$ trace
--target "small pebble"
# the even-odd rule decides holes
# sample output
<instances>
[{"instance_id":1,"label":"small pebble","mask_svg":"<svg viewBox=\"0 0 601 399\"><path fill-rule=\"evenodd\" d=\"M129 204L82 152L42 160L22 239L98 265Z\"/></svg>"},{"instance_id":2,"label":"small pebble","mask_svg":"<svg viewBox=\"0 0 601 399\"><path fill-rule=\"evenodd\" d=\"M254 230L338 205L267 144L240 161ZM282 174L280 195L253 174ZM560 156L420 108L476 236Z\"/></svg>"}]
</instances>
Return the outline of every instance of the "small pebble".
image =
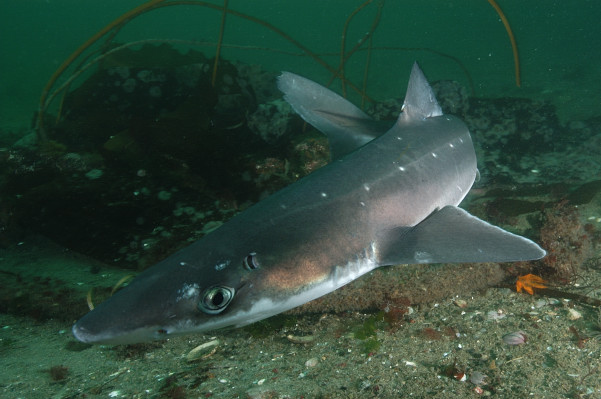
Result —
<instances>
[{"instance_id":1,"label":"small pebble","mask_svg":"<svg viewBox=\"0 0 601 399\"><path fill-rule=\"evenodd\" d=\"M488 376L487 375L483 373L478 371L474 371L470 376L469 380L472 384L477 385L486 385L485 380Z\"/></svg>"},{"instance_id":2,"label":"small pebble","mask_svg":"<svg viewBox=\"0 0 601 399\"><path fill-rule=\"evenodd\" d=\"M86 177L91 180L99 179L103 175L103 171L99 169L93 169L91 170L85 174Z\"/></svg>"},{"instance_id":3,"label":"small pebble","mask_svg":"<svg viewBox=\"0 0 601 399\"><path fill-rule=\"evenodd\" d=\"M572 320L577 320L581 318L582 316L582 314L574 309L570 308L568 308L569 315L569 319Z\"/></svg>"},{"instance_id":4,"label":"small pebble","mask_svg":"<svg viewBox=\"0 0 601 399\"><path fill-rule=\"evenodd\" d=\"M467 301L466 301L462 299L456 299L453 301L455 305L461 308L463 308L467 307Z\"/></svg>"},{"instance_id":5,"label":"small pebble","mask_svg":"<svg viewBox=\"0 0 601 399\"><path fill-rule=\"evenodd\" d=\"M246 391L246 397L250 399L263 399L274 398L279 397L278 393L274 391L268 387L260 386L256 387L253 387Z\"/></svg>"},{"instance_id":6,"label":"small pebble","mask_svg":"<svg viewBox=\"0 0 601 399\"><path fill-rule=\"evenodd\" d=\"M315 367L318 363L318 359L316 358L311 358L305 362L305 366L309 368L311 367Z\"/></svg>"},{"instance_id":7,"label":"small pebble","mask_svg":"<svg viewBox=\"0 0 601 399\"><path fill-rule=\"evenodd\" d=\"M487 318L490 320L494 320L496 321L504 318L507 316L501 311L489 311L487 314Z\"/></svg>"},{"instance_id":8,"label":"small pebble","mask_svg":"<svg viewBox=\"0 0 601 399\"><path fill-rule=\"evenodd\" d=\"M534 308L540 308L549 305L555 305L560 303L560 301L556 299L552 298L541 298L536 301L534 305Z\"/></svg>"},{"instance_id":9,"label":"small pebble","mask_svg":"<svg viewBox=\"0 0 601 399\"><path fill-rule=\"evenodd\" d=\"M164 191L160 191L157 195L157 198L162 201L167 201L171 199L171 195L172 195L170 192L166 191L162 190Z\"/></svg>"}]
</instances>

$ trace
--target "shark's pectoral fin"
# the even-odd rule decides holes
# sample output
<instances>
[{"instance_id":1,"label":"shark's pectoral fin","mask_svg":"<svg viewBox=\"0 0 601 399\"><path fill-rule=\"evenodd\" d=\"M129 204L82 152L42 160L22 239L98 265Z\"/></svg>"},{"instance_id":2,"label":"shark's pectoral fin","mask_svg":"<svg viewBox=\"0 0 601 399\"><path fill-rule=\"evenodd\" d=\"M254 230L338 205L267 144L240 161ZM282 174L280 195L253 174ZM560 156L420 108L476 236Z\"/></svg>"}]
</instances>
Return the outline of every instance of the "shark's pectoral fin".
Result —
<instances>
[{"instance_id":1,"label":"shark's pectoral fin","mask_svg":"<svg viewBox=\"0 0 601 399\"><path fill-rule=\"evenodd\" d=\"M511 233L482 220L457 207L447 206L433 213L419 224L411 228L405 227L388 231L385 238L381 240L380 264L423 263L495 262L506 262L539 259L545 256L546 252L531 240Z\"/></svg>"}]
</instances>

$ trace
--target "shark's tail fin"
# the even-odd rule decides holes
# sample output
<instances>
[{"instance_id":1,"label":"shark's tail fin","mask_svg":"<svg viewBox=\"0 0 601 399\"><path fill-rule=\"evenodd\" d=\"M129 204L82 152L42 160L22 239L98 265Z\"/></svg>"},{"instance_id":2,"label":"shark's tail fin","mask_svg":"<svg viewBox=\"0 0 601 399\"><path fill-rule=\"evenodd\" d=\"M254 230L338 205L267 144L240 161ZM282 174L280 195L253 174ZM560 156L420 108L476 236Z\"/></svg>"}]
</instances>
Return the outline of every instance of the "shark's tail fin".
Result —
<instances>
[{"instance_id":1,"label":"shark's tail fin","mask_svg":"<svg viewBox=\"0 0 601 399\"><path fill-rule=\"evenodd\" d=\"M289 72L283 72L278 78L278 87L284 94L284 98L303 119L325 134L328 137L333 160L351 152L365 144L383 132L367 114L342 97L330 90L310 80Z\"/></svg>"}]
</instances>

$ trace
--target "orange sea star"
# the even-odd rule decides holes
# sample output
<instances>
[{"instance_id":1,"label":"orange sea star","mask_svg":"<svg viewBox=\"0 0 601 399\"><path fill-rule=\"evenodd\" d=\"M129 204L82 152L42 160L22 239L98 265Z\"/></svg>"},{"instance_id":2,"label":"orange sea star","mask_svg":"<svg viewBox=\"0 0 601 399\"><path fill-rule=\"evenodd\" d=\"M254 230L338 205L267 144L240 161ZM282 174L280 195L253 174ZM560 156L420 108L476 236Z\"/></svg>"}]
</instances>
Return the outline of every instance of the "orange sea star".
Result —
<instances>
[{"instance_id":1,"label":"orange sea star","mask_svg":"<svg viewBox=\"0 0 601 399\"><path fill-rule=\"evenodd\" d=\"M528 274L523 276L519 276L516 283L516 291L521 293L522 289L532 295L534 294L534 288L547 288L546 281L540 277L533 274Z\"/></svg>"}]
</instances>

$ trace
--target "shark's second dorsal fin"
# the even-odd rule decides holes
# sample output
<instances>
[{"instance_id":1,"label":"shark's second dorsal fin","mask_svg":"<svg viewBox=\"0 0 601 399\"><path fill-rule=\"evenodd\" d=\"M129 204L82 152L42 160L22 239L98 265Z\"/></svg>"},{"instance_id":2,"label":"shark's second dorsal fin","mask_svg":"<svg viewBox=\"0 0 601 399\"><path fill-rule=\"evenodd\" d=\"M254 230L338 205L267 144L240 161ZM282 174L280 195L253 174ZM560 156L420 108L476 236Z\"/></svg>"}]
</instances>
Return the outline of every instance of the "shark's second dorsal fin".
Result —
<instances>
[{"instance_id":1,"label":"shark's second dorsal fin","mask_svg":"<svg viewBox=\"0 0 601 399\"><path fill-rule=\"evenodd\" d=\"M403 106L403 111L399 117L399 121L406 122L417 120L421 121L429 117L439 116L443 114L432 89L417 63L414 63L411 73Z\"/></svg>"},{"instance_id":2,"label":"shark's second dorsal fin","mask_svg":"<svg viewBox=\"0 0 601 399\"><path fill-rule=\"evenodd\" d=\"M337 159L357 149L384 132L381 127L366 114L347 100L330 90L310 80L289 72L283 72L278 78L278 87L284 94L284 98L301 117L328 137L332 159Z\"/></svg>"}]
</instances>

